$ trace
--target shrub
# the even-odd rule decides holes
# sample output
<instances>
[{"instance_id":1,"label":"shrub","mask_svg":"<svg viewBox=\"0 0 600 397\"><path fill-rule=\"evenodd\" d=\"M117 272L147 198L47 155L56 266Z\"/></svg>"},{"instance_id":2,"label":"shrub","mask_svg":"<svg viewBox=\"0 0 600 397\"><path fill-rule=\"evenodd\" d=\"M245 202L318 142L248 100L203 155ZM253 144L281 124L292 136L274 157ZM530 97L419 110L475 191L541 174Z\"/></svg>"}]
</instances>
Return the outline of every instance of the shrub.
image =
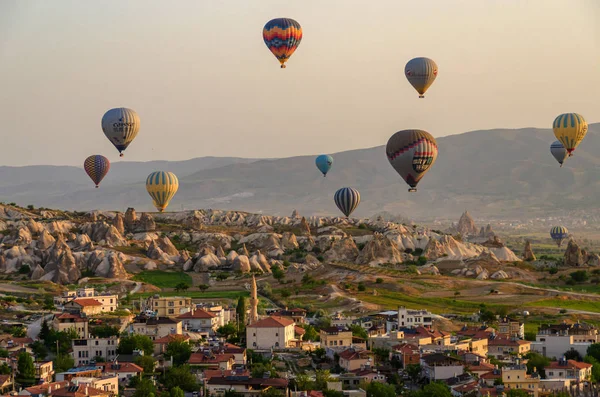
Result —
<instances>
[{"instance_id":1,"label":"shrub","mask_svg":"<svg viewBox=\"0 0 600 397\"><path fill-rule=\"evenodd\" d=\"M558 273L558 268L554 266L551 267L550 266L548 270L549 274L553 275Z\"/></svg>"},{"instance_id":2,"label":"shrub","mask_svg":"<svg viewBox=\"0 0 600 397\"><path fill-rule=\"evenodd\" d=\"M365 291L366 289L366 287L363 282L359 282L357 287L358 289L358 291Z\"/></svg>"},{"instance_id":3,"label":"shrub","mask_svg":"<svg viewBox=\"0 0 600 397\"><path fill-rule=\"evenodd\" d=\"M381 278L377 278L376 280L376 284L382 284L384 280Z\"/></svg>"},{"instance_id":4,"label":"shrub","mask_svg":"<svg viewBox=\"0 0 600 397\"><path fill-rule=\"evenodd\" d=\"M570 273L570 275L571 279L576 282L581 283L589 280L589 274L584 270L581 270Z\"/></svg>"},{"instance_id":5,"label":"shrub","mask_svg":"<svg viewBox=\"0 0 600 397\"><path fill-rule=\"evenodd\" d=\"M21 274L29 274L29 273L31 270L29 265L23 264L25 265L20 266L18 273Z\"/></svg>"},{"instance_id":6,"label":"shrub","mask_svg":"<svg viewBox=\"0 0 600 397\"><path fill-rule=\"evenodd\" d=\"M29 204L31 205L27 205L27 209L32 210L36 209L35 208L34 205L33 205Z\"/></svg>"}]
</instances>

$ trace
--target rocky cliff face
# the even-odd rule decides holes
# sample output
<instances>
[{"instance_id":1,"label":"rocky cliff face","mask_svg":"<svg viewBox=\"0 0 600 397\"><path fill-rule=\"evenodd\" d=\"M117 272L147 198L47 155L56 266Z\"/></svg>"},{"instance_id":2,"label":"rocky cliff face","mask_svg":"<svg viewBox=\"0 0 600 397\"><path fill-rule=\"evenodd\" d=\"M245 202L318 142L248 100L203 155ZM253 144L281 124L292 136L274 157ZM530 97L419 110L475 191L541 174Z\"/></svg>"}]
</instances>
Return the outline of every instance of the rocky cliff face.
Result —
<instances>
[{"instance_id":1,"label":"rocky cliff face","mask_svg":"<svg viewBox=\"0 0 600 397\"><path fill-rule=\"evenodd\" d=\"M464 236L476 235L478 234L478 230L473 219L470 215L468 211L465 211L462 215L456 227L456 232Z\"/></svg>"}]
</instances>

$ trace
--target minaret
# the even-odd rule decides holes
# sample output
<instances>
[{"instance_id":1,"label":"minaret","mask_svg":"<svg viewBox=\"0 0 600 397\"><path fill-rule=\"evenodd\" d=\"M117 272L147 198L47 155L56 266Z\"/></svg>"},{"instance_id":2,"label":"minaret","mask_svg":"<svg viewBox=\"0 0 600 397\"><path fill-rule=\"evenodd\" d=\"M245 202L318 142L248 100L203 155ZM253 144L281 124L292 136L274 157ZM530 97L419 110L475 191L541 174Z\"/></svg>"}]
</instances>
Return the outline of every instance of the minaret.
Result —
<instances>
[{"instance_id":1,"label":"minaret","mask_svg":"<svg viewBox=\"0 0 600 397\"><path fill-rule=\"evenodd\" d=\"M253 275L252 279L251 292L250 301L249 299L250 307L250 311L249 324L251 324L257 321L258 321L258 305L257 288L256 281L254 275Z\"/></svg>"}]
</instances>

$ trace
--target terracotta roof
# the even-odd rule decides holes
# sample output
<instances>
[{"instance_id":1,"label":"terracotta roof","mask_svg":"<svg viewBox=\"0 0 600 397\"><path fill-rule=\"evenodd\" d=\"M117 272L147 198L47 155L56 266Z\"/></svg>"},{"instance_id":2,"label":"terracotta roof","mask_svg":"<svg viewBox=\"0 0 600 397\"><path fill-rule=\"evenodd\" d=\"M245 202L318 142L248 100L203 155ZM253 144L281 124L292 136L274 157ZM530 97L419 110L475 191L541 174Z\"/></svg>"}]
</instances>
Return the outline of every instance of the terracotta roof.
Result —
<instances>
[{"instance_id":1,"label":"terracotta roof","mask_svg":"<svg viewBox=\"0 0 600 397\"><path fill-rule=\"evenodd\" d=\"M26 337L14 337L13 336L12 341L14 344L31 344L34 342L32 338Z\"/></svg>"},{"instance_id":2,"label":"terracotta roof","mask_svg":"<svg viewBox=\"0 0 600 397\"><path fill-rule=\"evenodd\" d=\"M594 365L582 362L578 362L574 360L567 360L567 362L553 361L545 368L552 369L565 369L569 368L584 369L590 368Z\"/></svg>"},{"instance_id":3,"label":"terracotta roof","mask_svg":"<svg viewBox=\"0 0 600 397\"><path fill-rule=\"evenodd\" d=\"M240 347L236 345L229 343L225 342L227 343L224 343L221 350L222 350L226 353L234 354L239 353L244 353L246 350L246 348Z\"/></svg>"},{"instance_id":4,"label":"terracotta roof","mask_svg":"<svg viewBox=\"0 0 600 397\"><path fill-rule=\"evenodd\" d=\"M502 376L500 370L495 370L497 371L492 370L492 371L482 374L478 377L481 379L501 379Z\"/></svg>"},{"instance_id":5,"label":"terracotta roof","mask_svg":"<svg viewBox=\"0 0 600 397\"><path fill-rule=\"evenodd\" d=\"M24 389L28 392L33 395L34 394L42 394L46 393L48 389L49 389L51 385L53 390L54 390L65 387L70 382L66 381L63 381L59 382L47 383L30 387Z\"/></svg>"},{"instance_id":6,"label":"terracotta roof","mask_svg":"<svg viewBox=\"0 0 600 397\"><path fill-rule=\"evenodd\" d=\"M187 341L191 339L188 335L174 334L170 334L166 336L155 340L154 339L154 344L167 344L173 342L178 342Z\"/></svg>"},{"instance_id":7,"label":"terracotta roof","mask_svg":"<svg viewBox=\"0 0 600 397\"><path fill-rule=\"evenodd\" d=\"M177 317L179 319L209 319L217 317L215 315L204 310L198 309L195 310L191 311L183 314Z\"/></svg>"},{"instance_id":8,"label":"terracotta roof","mask_svg":"<svg viewBox=\"0 0 600 397\"><path fill-rule=\"evenodd\" d=\"M461 393L467 393L477 389L479 387L478 386L477 382L472 382L470 383L454 387L454 391Z\"/></svg>"},{"instance_id":9,"label":"terracotta roof","mask_svg":"<svg viewBox=\"0 0 600 397\"><path fill-rule=\"evenodd\" d=\"M314 390L312 390L308 392L308 397L324 397L323 392Z\"/></svg>"},{"instance_id":10,"label":"terracotta roof","mask_svg":"<svg viewBox=\"0 0 600 397\"><path fill-rule=\"evenodd\" d=\"M0 385L2 385L6 383L6 382L10 380L11 376L12 375L0 375Z\"/></svg>"},{"instance_id":11,"label":"terracotta roof","mask_svg":"<svg viewBox=\"0 0 600 397\"><path fill-rule=\"evenodd\" d=\"M265 328L271 328L286 327L294 324L294 321L281 317L272 316L258 321L248 326L250 327Z\"/></svg>"},{"instance_id":12,"label":"terracotta roof","mask_svg":"<svg viewBox=\"0 0 600 397\"><path fill-rule=\"evenodd\" d=\"M396 345L392 347L393 351L399 352L403 354L420 354L419 348L416 345L405 343L397 345Z\"/></svg>"},{"instance_id":13,"label":"terracotta roof","mask_svg":"<svg viewBox=\"0 0 600 397\"><path fill-rule=\"evenodd\" d=\"M249 385L267 387L269 386L282 388L287 387L288 383L287 379L277 378L253 378L243 379L228 377L213 377L206 383L214 385Z\"/></svg>"},{"instance_id":14,"label":"terracotta roof","mask_svg":"<svg viewBox=\"0 0 600 397\"><path fill-rule=\"evenodd\" d=\"M251 374L250 371L246 370L224 370L218 369L210 370L212 369L207 369L203 371L204 375L204 378L207 380L213 377L218 377L241 376L248 376L248 378Z\"/></svg>"},{"instance_id":15,"label":"terracotta roof","mask_svg":"<svg viewBox=\"0 0 600 397\"><path fill-rule=\"evenodd\" d=\"M487 371L492 371L495 369L495 365L487 363L482 362L477 365L471 364L472 365L467 365L467 369L470 371L474 372Z\"/></svg>"},{"instance_id":16,"label":"terracotta roof","mask_svg":"<svg viewBox=\"0 0 600 397\"><path fill-rule=\"evenodd\" d=\"M87 319L82 317L78 314L73 314L65 312L66 313L62 313L54 317L60 320L67 319L69 319L80 320L75 322L86 322L89 320Z\"/></svg>"},{"instance_id":17,"label":"terracotta roof","mask_svg":"<svg viewBox=\"0 0 600 397\"><path fill-rule=\"evenodd\" d=\"M109 373L138 373L143 372L143 368L133 363L129 362L120 362L116 363L110 362L104 362L94 364L98 367L102 367L102 372Z\"/></svg>"},{"instance_id":18,"label":"terracotta roof","mask_svg":"<svg viewBox=\"0 0 600 397\"><path fill-rule=\"evenodd\" d=\"M192 353L188 362L190 365L213 364L217 364L222 362L226 362L234 359L234 354L215 354L207 355L203 353Z\"/></svg>"},{"instance_id":19,"label":"terracotta roof","mask_svg":"<svg viewBox=\"0 0 600 397\"><path fill-rule=\"evenodd\" d=\"M83 385L71 385L52 391L48 396L61 397L75 397L98 396L108 396L109 393L103 390L98 389L90 387Z\"/></svg>"},{"instance_id":20,"label":"terracotta roof","mask_svg":"<svg viewBox=\"0 0 600 397\"><path fill-rule=\"evenodd\" d=\"M344 359L347 360L353 360L366 359L371 355L369 351L363 350L356 350L351 348L343 351L339 353L339 357Z\"/></svg>"},{"instance_id":21,"label":"terracotta roof","mask_svg":"<svg viewBox=\"0 0 600 397\"><path fill-rule=\"evenodd\" d=\"M79 298L74 300L73 299L72 303L75 303L83 307L100 306L102 306L102 303L101 303L95 299L89 298Z\"/></svg>"},{"instance_id":22,"label":"terracotta roof","mask_svg":"<svg viewBox=\"0 0 600 397\"><path fill-rule=\"evenodd\" d=\"M297 326L294 327L295 334L302 335L303 335L307 332L306 331L304 328Z\"/></svg>"}]
</instances>

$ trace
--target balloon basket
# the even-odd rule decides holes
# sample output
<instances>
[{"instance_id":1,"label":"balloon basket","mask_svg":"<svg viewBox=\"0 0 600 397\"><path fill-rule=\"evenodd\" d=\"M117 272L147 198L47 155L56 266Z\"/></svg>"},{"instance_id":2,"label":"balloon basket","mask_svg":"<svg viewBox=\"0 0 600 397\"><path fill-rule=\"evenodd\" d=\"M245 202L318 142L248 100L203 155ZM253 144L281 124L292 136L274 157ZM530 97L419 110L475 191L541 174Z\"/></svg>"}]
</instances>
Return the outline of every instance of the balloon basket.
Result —
<instances>
[{"instance_id":1,"label":"balloon basket","mask_svg":"<svg viewBox=\"0 0 600 397\"><path fill-rule=\"evenodd\" d=\"M408 191L409 192L413 193L411 192L417 192L417 189L415 188L409 188Z\"/></svg>"},{"instance_id":2,"label":"balloon basket","mask_svg":"<svg viewBox=\"0 0 600 397\"><path fill-rule=\"evenodd\" d=\"M124 154L122 153L120 153L119 157L124 157Z\"/></svg>"},{"instance_id":3,"label":"balloon basket","mask_svg":"<svg viewBox=\"0 0 600 397\"><path fill-rule=\"evenodd\" d=\"M419 98L421 98L421 99L426 97L424 95L420 95Z\"/></svg>"},{"instance_id":4,"label":"balloon basket","mask_svg":"<svg viewBox=\"0 0 600 397\"><path fill-rule=\"evenodd\" d=\"M98 184L97 186L96 184L95 188L99 188Z\"/></svg>"},{"instance_id":5,"label":"balloon basket","mask_svg":"<svg viewBox=\"0 0 600 397\"><path fill-rule=\"evenodd\" d=\"M279 67L282 69L286 68L286 66L287 65L283 64Z\"/></svg>"}]
</instances>

